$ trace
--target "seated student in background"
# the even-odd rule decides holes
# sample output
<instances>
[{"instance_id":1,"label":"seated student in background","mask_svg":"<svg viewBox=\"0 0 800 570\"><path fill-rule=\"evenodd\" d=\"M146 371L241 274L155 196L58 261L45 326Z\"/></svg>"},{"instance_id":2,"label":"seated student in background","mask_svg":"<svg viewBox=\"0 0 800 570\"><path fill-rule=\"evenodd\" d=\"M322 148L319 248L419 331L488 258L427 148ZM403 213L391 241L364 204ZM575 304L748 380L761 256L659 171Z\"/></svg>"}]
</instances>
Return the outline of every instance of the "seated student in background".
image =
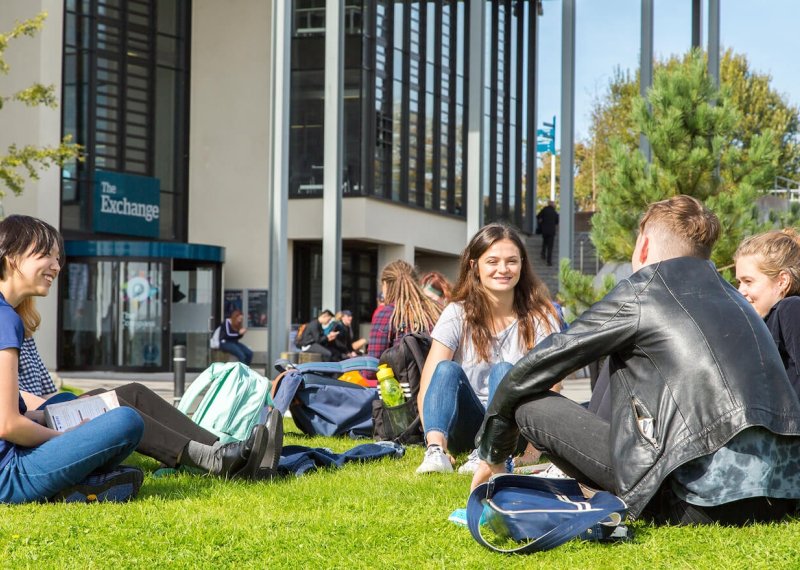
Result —
<instances>
[{"instance_id":1,"label":"seated student in background","mask_svg":"<svg viewBox=\"0 0 800 570\"><path fill-rule=\"evenodd\" d=\"M129 408L115 409L63 433L45 427L43 412L29 411L20 394L18 380L19 355L25 332L23 321L14 309L28 298L47 295L63 264L63 242L59 233L49 224L32 217L12 215L0 222L0 503L17 503L48 500L87 501L124 501L135 497L143 480L142 471L131 467L120 467L120 463L130 455L142 437L143 423L139 415Z\"/></svg>"},{"instance_id":2,"label":"seated student in background","mask_svg":"<svg viewBox=\"0 0 800 570\"><path fill-rule=\"evenodd\" d=\"M385 349L392 346L407 334L414 332L430 332L440 315L441 309L423 293L418 281L416 269L406 262L399 259L388 264L383 270L381 276L381 290L385 303L377 309L373 316L368 346L368 355L379 358Z\"/></svg>"},{"instance_id":3,"label":"seated student in background","mask_svg":"<svg viewBox=\"0 0 800 570\"><path fill-rule=\"evenodd\" d=\"M360 338L354 341L354 336L352 328L352 323L353 319L352 312L348 310L344 310L337 313L334 320L339 334L334 341L334 345L341 360L354 357L365 348L367 343L366 339Z\"/></svg>"},{"instance_id":4,"label":"seated student in background","mask_svg":"<svg viewBox=\"0 0 800 570\"><path fill-rule=\"evenodd\" d=\"M748 238L741 243L734 256L739 290L765 321L777 346L789 379L796 392L800 395L800 239L794 229L788 228L781 231L773 231Z\"/></svg>"},{"instance_id":5,"label":"seated student in background","mask_svg":"<svg viewBox=\"0 0 800 570\"><path fill-rule=\"evenodd\" d=\"M332 324L334 315L330 310L326 309L319 313L318 317L305 325L295 341L295 345L303 352L307 352L320 354L323 361L328 361L339 360L335 357L334 342L340 334L338 330L331 329L326 333L325 328Z\"/></svg>"},{"instance_id":6,"label":"seated student in background","mask_svg":"<svg viewBox=\"0 0 800 570\"><path fill-rule=\"evenodd\" d=\"M423 290L424 294L443 309L450 301L452 293L452 287L448 280L440 272L433 271L425 274L421 279L420 284Z\"/></svg>"},{"instance_id":7,"label":"seated student in background","mask_svg":"<svg viewBox=\"0 0 800 570\"><path fill-rule=\"evenodd\" d=\"M473 450L476 435L498 383L521 357L551 333L559 330L558 315L546 286L534 273L521 238L512 228L496 223L482 227L462 252L459 274L450 304L444 310L431 334L433 342L422 372L418 400L427 446L425 456L416 473L453 472L452 458L448 453ZM459 473L473 473L479 464L477 453L473 452L468 461L459 469Z\"/></svg>"},{"instance_id":8,"label":"seated student in background","mask_svg":"<svg viewBox=\"0 0 800 570\"><path fill-rule=\"evenodd\" d=\"M632 259L634 273L574 321L566 332L551 335L525 356L499 384L479 434L479 456L484 460L473 478L473 488L504 469L505 460L514 449L520 432L567 474L588 485L618 494L628 505L631 516L678 524L739 524L778 520L794 510L800 491L800 401L788 381L781 358L767 328L750 304L720 276L708 257L721 229L717 217L693 197L677 196L651 205L642 219ZM548 389L571 372L607 354L610 358L611 422Z\"/></svg>"},{"instance_id":9,"label":"seated student in background","mask_svg":"<svg viewBox=\"0 0 800 570\"><path fill-rule=\"evenodd\" d=\"M253 353L251 349L243 343L240 340L248 330L244 326L244 317L242 311L235 309L230 315L220 326L219 345L219 349L234 356L238 360L246 365L250 365L253 357Z\"/></svg>"}]
</instances>

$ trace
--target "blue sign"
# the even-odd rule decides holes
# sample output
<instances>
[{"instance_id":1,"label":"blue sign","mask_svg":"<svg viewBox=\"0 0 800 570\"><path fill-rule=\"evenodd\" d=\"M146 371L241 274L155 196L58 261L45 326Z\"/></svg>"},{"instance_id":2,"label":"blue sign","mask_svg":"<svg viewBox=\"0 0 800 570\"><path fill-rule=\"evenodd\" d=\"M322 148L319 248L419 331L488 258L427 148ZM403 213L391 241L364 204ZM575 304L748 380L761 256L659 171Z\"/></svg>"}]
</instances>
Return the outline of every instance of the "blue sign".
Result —
<instances>
[{"instance_id":1,"label":"blue sign","mask_svg":"<svg viewBox=\"0 0 800 570\"><path fill-rule=\"evenodd\" d=\"M95 179L93 223L95 232L131 235L146 237L158 237L160 226L160 181L156 178L96 170Z\"/></svg>"}]
</instances>

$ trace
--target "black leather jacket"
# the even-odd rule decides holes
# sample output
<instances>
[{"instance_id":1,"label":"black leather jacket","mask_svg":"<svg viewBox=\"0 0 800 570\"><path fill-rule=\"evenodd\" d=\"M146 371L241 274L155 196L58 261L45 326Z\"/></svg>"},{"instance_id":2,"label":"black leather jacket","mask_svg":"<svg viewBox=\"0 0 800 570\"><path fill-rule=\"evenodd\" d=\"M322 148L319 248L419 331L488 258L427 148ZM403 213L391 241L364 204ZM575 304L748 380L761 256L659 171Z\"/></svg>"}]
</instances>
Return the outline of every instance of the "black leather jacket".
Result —
<instances>
[{"instance_id":1,"label":"black leather jacket","mask_svg":"<svg viewBox=\"0 0 800 570\"><path fill-rule=\"evenodd\" d=\"M720 277L711 262L685 256L644 267L628 279L620 282L605 298L591 307L563 333L553 334L528 353L501 382L489 408L478 436L480 457L492 463L500 463L515 449L518 433L514 411L532 395L548 390L559 380L604 355L611 355L611 448L618 495L628 503L632 517L637 517L670 473L681 464L716 451L744 428L760 425L775 433L800 435L800 400L790 385L776 347L765 324L742 295ZM653 417L654 433L649 438L640 428L636 418Z\"/></svg>"}]
</instances>

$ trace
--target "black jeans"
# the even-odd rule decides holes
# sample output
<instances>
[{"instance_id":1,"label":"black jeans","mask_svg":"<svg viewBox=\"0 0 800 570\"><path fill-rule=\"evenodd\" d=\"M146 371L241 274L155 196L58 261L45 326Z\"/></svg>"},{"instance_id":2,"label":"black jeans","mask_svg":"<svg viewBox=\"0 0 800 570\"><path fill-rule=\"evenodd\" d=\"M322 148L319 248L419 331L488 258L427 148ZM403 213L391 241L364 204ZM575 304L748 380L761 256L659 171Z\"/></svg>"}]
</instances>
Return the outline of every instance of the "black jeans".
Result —
<instances>
[{"instance_id":1,"label":"black jeans","mask_svg":"<svg viewBox=\"0 0 800 570\"><path fill-rule=\"evenodd\" d=\"M576 403L556 393L549 391L525 403L517 409L516 420L523 436L537 448L546 452L553 463L571 477L594 488L617 493L610 447L610 423ZM738 526L752 522L764 522L778 520L794 510L796 502L792 500L757 497L733 502L714 507L700 507L683 501L673 493L668 479L643 511L642 517L660 524L677 524L681 525L718 523Z\"/></svg>"},{"instance_id":2,"label":"black jeans","mask_svg":"<svg viewBox=\"0 0 800 570\"><path fill-rule=\"evenodd\" d=\"M144 385L137 383L130 383L115 389L120 404L137 410L144 421L144 433L136 451L159 461L170 467L177 466L179 456L188 443L193 440L206 445L212 445L219 439L216 435L195 424L191 419ZM92 395L108 391L104 389L98 389L86 393Z\"/></svg>"},{"instance_id":3,"label":"black jeans","mask_svg":"<svg viewBox=\"0 0 800 570\"><path fill-rule=\"evenodd\" d=\"M541 257L546 260L547 264L550 265L552 264L552 254L554 246L555 234L542 234L542 240L543 238L541 253Z\"/></svg>"}]
</instances>

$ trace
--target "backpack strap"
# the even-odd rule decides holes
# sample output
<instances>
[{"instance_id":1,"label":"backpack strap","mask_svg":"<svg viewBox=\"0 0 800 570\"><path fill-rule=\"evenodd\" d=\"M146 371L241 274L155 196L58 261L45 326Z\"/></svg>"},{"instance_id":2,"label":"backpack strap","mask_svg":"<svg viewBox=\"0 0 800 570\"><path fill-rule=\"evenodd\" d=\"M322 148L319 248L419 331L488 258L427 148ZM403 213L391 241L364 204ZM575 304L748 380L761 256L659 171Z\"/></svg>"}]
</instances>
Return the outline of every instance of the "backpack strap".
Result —
<instances>
[{"instance_id":1,"label":"backpack strap","mask_svg":"<svg viewBox=\"0 0 800 570\"><path fill-rule=\"evenodd\" d=\"M186 390L178 405L178 410L184 414L188 414L195 399L213 383L217 380L219 369L228 365L230 363L212 363L209 367L194 380Z\"/></svg>"},{"instance_id":2,"label":"backpack strap","mask_svg":"<svg viewBox=\"0 0 800 570\"><path fill-rule=\"evenodd\" d=\"M576 510L573 515L544 534L517 548L506 549L498 548L487 542L481 533L480 523L485 508L494 512L494 516L503 517L502 512L497 509L490 500L499 489L513 487L522 492L527 488L535 488L540 492L551 492L555 496L556 487L569 480L525 481L529 484L521 484L519 476L500 475L492 477L489 481L477 487L470 495L467 508L467 519L469 530L476 541L486 548L496 552L521 554L552 549L580 535L597 524L607 520L620 522L627 508L622 500L608 492L598 492L592 497L583 502L592 506L587 510ZM536 495L531 492L528 503L524 505L527 511L541 509L542 505L537 504ZM568 500L566 492L558 497L562 500ZM547 517L547 511L542 509L542 515Z\"/></svg>"},{"instance_id":3,"label":"backpack strap","mask_svg":"<svg viewBox=\"0 0 800 570\"><path fill-rule=\"evenodd\" d=\"M407 335L403 338L403 342L407 345L413 356L415 360L421 375L422 370L423 370L426 358L422 352L420 348L418 338L414 335Z\"/></svg>"},{"instance_id":4,"label":"backpack strap","mask_svg":"<svg viewBox=\"0 0 800 570\"><path fill-rule=\"evenodd\" d=\"M280 374L273 382L271 393L274 408L280 411L281 415L285 415L299 388L303 379L302 371L291 369Z\"/></svg>"}]
</instances>

